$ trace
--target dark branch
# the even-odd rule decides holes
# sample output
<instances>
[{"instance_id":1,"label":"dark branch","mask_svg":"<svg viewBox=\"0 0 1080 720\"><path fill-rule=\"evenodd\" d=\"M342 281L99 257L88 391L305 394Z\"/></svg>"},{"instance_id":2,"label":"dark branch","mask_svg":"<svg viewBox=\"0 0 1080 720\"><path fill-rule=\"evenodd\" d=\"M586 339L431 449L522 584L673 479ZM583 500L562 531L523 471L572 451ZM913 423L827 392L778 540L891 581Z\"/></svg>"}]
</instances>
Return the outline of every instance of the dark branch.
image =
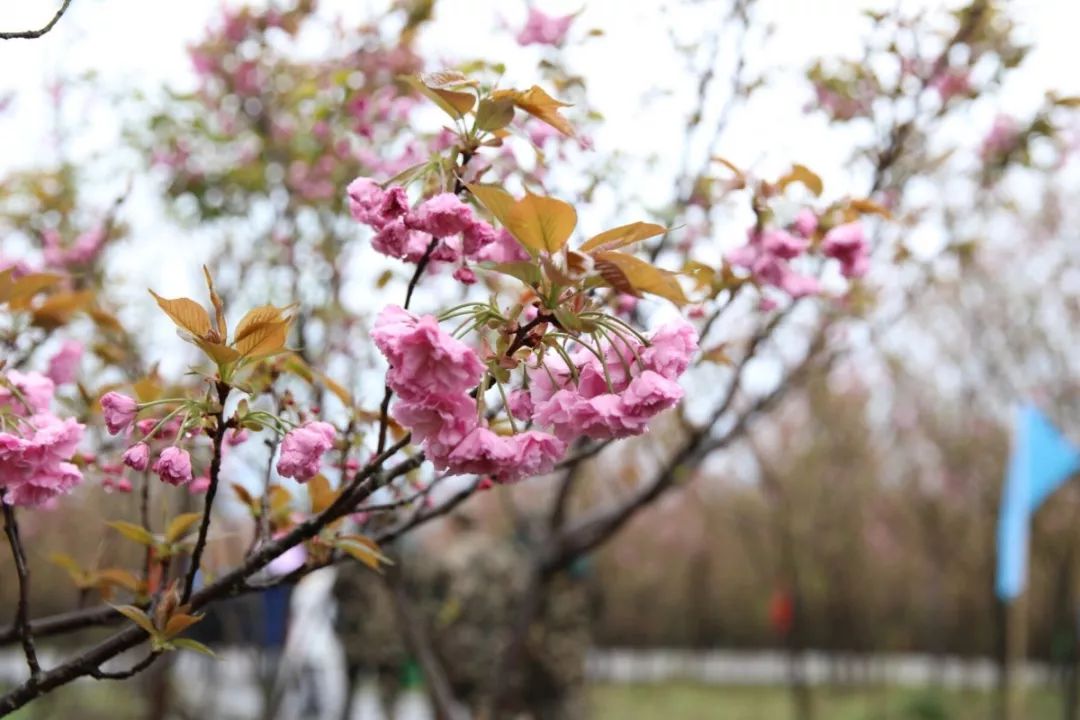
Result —
<instances>
[{"instance_id":1,"label":"dark branch","mask_svg":"<svg viewBox=\"0 0 1080 720\"><path fill-rule=\"evenodd\" d=\"M231 387L220 380L215 384L218 398L218 406L215 412L215 428L212 440L213 450L209 471L210 482L206 495L203 512L196 542L190 560L190 564L183 589L181 604L185 603L190 599L207 540L213 505L219 482L222 454L222 444L227 428L224 416L224 407Z\"/></svg>"},{"instance_id":2,"label":"dark branch","mask_svg":"<svg viewBox=\"0 0 1080 720\"><path fill-rule=\"evenodd\" d=\"M0 39L6 40L11 39L36 39L41 37L50 31L59 21L66 12L71 4L72 0L64 0L61 6L50 21L46 25L39 29L35 30L8 32L0 31Z\"/></svg>"},{"instance_id":3,"label":"dark branch","mask_svg":"<svg viewBox=\"0 0 1080 720\"><path fill-rule=\"evenodd\" d=\"M29 590L30 574L20 537L14 508L6 502L4 490L0 489L0 505L3 509L4 527L11 549L15 565L18 582L18 598L15 623L17 635L22 645L27 665L30 671L30 683L34 683L41 673L41 669L34 644L32 631L29 622Z\"/></svg>"},{"instance_id":4,"label":"dark branch","mask_svg":"<svg viewBox=\"0 0 1080 720\"><path fill-rule=\"evenodd\" d=\"M90 670L88 674L92 677L99 680L122 680L132 677L150 666L161 653L152 650L144 659L127 670L123 671L106 671L96 668Z\"/></svg>"}]
</instances>

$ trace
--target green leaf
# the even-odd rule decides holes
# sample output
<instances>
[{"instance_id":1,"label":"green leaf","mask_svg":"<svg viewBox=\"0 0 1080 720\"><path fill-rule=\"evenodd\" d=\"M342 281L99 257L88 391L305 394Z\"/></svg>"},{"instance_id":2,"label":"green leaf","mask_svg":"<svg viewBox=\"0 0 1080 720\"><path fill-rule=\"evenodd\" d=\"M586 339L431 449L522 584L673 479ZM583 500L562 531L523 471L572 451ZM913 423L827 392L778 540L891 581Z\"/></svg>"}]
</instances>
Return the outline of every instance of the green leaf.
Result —
<instances>
[{"instance_id":1,"label":"green leaf","mask_svg":"<svg viewBox=\"0 0 1080 720\"><path fill-rule=\"evenodd\" d=\"M219 659L214 651L205 645L195 640L187 638L178 638L170 641L172 645L179 649L194 651L201 653L215 659Z\"/></svg>"},{"instance_id":2,"label":"green leaf","mask_svg":"<svg viewBox=\"0 0 1080 720\"><path fill-rule=\"evenodd\" d=\"M516 261L518 262L496 263L481 263L481 268L507 275L515 278L527 285L531 287L536 287L540 285L542 281L540 269L533 263L528 261Z\"/></svg>"}]
</instances>

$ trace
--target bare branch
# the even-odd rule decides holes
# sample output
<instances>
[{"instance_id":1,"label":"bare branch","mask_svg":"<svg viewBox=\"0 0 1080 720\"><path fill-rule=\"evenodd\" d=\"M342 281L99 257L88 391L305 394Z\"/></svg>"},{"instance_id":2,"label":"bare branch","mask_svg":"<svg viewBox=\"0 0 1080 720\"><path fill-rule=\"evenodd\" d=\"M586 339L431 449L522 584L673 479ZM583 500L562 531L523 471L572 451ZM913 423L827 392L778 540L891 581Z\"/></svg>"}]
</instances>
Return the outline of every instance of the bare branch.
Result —
<instances>
[{"instance_id":1,"label":"bare branch","mask_svg":"<svg viewBox=\"0 0 1080 720\"><path fill-rule=\"evenodd\" d=\"M144 659L127 670L123 671L104 671L98 668L91 669L88 674L92 677L99 680L120 680L132 677L147 668L159 657L160 653L152 650Z\"/></svg>"},{"instance_id":2,"label":"bare branch","mask_svg":"<svg viewBox=\"0 0 1080 720\"><path fill-rule=\"evenodd\" d=\"M29 590L30 574L20 537L14 508L5 501L5 491L0 488L0 506L3 510L4 527L11 549L15 564L18 581L18 598L15 623L17 635L22 645L27 665L30 671L30 683L34 683L42 672L37 656L32 633L28 618L29 612Z\"/></svg>"},{"instance_id":3,"label":"bare branch","mask_svg":"<svg viewBox=\"0 0 1080 720\"><path fill-rule=\"evenodd\" d=\"M229 385L219 380L215 385L218 398L218 407L214 414L215 426L212 442L213 452L209 470L210 482L206 495L203 513L195 545L190 560L190 564L183 588L181 604L185 603L190 599L207 540L213 505L219 481L222 453L222 445L227 426L224 416L224 408L230 389Z\"/></svg>"},{"instance_id":4,"label":"bare branch","mask_svg":"<svg viewBox=\"0 0 1080 720\"><path fill-rule=\"evenodd\" d=\"M66 12L71 4L72 0L64 0L61 6L52 18L46 25L39 29L35 30L8 32L0 31L0 40L17 39L36 39L41 37L50 31L59 21Z\"/></svg>"}]
</instances>

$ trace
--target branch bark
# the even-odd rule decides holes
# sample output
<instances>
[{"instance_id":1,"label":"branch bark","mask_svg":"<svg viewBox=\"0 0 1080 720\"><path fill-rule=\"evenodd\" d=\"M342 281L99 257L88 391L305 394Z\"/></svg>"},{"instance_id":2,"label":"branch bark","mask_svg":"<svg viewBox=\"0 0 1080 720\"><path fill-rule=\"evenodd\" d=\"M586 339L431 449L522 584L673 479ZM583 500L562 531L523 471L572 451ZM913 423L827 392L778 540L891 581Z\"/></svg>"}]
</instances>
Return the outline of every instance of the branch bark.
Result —
<instances>
[{"instance_id":1,"label":"branch bark","mask_svg":"<svg viewBox=\"0 0 1080 720\"><path fill-rule=\"evenodd\" d=\"M224 407L231 387L219 379L216 384L218 407L214 414L215 426L212 442L213 451L209 470L210 482L206 495L203 512L195 546L193 550L187 575L185 581L181 601L181 605L190 599L207 540L213 505L219 482L222 454L222 445L224 436L227 429L224 417Z\"/></svg>"},{"instance_id":2,"label":"branch bark","mask_svg":"<svg viewBox=\"0 0 1080 720\"><path fill-rule=\"evenodd\" d=\"M15 622L16 633L22 645L30 676L29 683L35 683L42 672L37 656L31 628L29 622L29 593L30 573L19 533L14 507L6 502L4 490L0 489L0 506L3 510L5 532L10 545L15 565L18 582L18 597Z\"/></svg>"},{"instance_id":3,"label":"branch bark","mask_svg":"<svg viewBox=\"0 0 1080 720\"><path fill-rule=\"evenodd\" d=\"M41 37L52 30L66 12L71 4L72 0L65 0L49 22L41 28L36 30L6 32L0 31L0 40L17 39L36 39Z\"/></svg>"}]
</instances>

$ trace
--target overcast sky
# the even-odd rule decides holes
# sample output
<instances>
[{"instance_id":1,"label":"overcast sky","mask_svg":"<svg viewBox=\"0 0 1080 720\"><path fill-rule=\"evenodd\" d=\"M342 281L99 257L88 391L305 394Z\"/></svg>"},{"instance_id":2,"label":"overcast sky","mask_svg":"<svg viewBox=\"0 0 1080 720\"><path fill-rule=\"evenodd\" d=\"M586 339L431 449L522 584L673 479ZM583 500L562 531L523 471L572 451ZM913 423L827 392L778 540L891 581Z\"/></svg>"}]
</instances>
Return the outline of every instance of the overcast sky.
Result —
<instances>
[{"instance_id":1,"label":"overcast sky","mask_svg":"<svg viewBox=\"0 0 1080 720\"><path fill-rule=\"evenodd\" d=\"M185 49L220 12L221 0L150 1L146 0L73 0L71 9L54 31L40 40L0 42L0 98L14 92L14 100L0 118L0 174L13 167L48 163L54 156L47 85L54 78L93 70L102 95L134 86L151 92L164 86L190 87L194 80ZM614 151L662 158L659 167L627 177L598 194L601 203L616 192L669 193L687 115L695 99L696 78L687 76L668 36L672 25L682 39L693 39L718 3L646 0L537 0L538 7L552 14L582 10L565 54L569 65L586 78L591 106L606 116L593 138L598 156ZM828 126L821 114L801 112L811 96L803 73L817 56L858 56L866 30L862 10L900 4L909 9L941 5L931 0L759 0L760 17L777 25L770 43L749 47L750 66L770 70L769 89L755 97L754 106L733 119L720 152L742 166L762 166L767 174L798 161L813 168L826 179L826 197L865 193L866 183L847 167L854 138ZM967 110L959 129L976 143L1001 109L1023 115L1037 107L1048 87L1069 95L1080 95L1075 31L1080 25L1080 2L1069 0L1017 0L1009 3L1022 28L1022 39L1036 48L997 100L978 103ZM519 28L527 8L525 0L437 0L436 19L421 35L421 53L433 65L477 57L501 60L508 66L507 82L527 85L537 79L536 65L545 49L517 47L511 31L492 32L503 25ZM136 195L123 209L135 238L153 238L147 255L115 259L118 271L158 272L160 278L145 278L163 292L181 292L198 276L198 236L162 222L159 209ZM122 163L116 151L121 118L108 100L89 109L65 107L79 129L80 140L66 149L77 157L93 152ZM51 17L60 0L0 0L0 29L23 29L41 26ZM351 20L369 16L389 0L320 0L325 12L342 12ZM86 189L104 207L119 193L124 173L114 173ZM601 229L596 223L610 221L602 209L579 208L584 231ZM727 230L737 242L745 227L734 221ZM660 92L665 99L642 104L642 98ZM601 37L584 37L590 28L604 29Z\"/></svg>"}]
</instances>

